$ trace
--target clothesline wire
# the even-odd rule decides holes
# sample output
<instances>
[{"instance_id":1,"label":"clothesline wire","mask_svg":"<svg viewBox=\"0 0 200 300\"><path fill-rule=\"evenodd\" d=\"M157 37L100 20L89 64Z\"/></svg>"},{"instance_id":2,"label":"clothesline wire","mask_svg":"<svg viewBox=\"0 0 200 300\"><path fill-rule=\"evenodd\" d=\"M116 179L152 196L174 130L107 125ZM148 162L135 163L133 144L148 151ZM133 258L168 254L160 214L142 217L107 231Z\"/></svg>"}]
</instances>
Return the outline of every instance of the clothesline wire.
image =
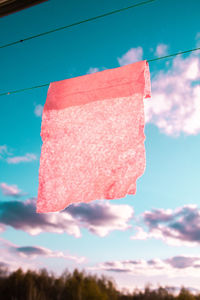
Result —
<instances>
[{"instance_id":1,"label":"clothesline wire","mask_svg":"<svg viewBox=\"0 0 200 300\"><path fill-rule=\"evenodd\" d=\"M152 59L147 60L147 62L152 62L163 59L172 58L172 57L187 53L196 51L200 50L200 46L199 48L196 48L183 51L160 57L159 57ZM44 84L30 87L16 90L8 92L0 93L0 96L3 96L12 94L26 91L39 88L45 87L49 85L50 83L51 82Z\"/></svg>"},{"instance_id":2,"label":"clothesline wire","mask_svg":"<svg viewBox=\"0 0 200 300\"><path fill-rule=\"evenodd\" d=\"M159 57L152 59L147 60L147 62L151 62L163 59L171 58L172 57L183 54L196 51L200 50L200 46L199 48L196 48L183 51L171 54L165 56Z\"/></svg>"},{"instance_id":3,"label":"clothesline wire","mask_svg":"<svg viewBox=\"0 0 200 300\"><path fill-rule=\"evenodd\" d=\"M0 46L0 49L15 45L26 41L40 37L46 35L59 31L84 23L96 20L107 16L125 11L136 7L145 5L155 1L157 0L147 0L149 1L145 1L138 3L134 4L130 6L115 10L113 10L104 14L93 17L80 21L70 24L60 27L54 29L41 33L19 40L6 44Z\"/></svg>"}]
</instances>

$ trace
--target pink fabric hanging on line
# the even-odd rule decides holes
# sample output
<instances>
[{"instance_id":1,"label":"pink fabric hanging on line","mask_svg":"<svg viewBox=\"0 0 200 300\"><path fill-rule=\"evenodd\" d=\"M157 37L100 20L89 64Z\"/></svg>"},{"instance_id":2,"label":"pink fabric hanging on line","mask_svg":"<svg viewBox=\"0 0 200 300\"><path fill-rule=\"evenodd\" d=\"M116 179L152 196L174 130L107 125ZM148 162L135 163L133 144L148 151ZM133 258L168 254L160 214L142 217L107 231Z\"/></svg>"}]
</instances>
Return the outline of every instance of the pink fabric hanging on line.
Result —
<instances>
[{"instance_id":1,"label":"pink fabric hanging on line","mask_svg":"<svg viewBox=\"0 0 200 300\"><path fill-rule=\"evenodd\" d=\"M37 213L55 212L62 210L72 203L83 202L88 202L99 199L118 199L136 193L136 181L145 171L144 122L144 106L143 99L151 96L149 67L146 60L121 67L51 83L49 87L47 97L42 116L41 136L43 141L40 160L38 197L37 202Z\"/></svg>"}]
</instances>

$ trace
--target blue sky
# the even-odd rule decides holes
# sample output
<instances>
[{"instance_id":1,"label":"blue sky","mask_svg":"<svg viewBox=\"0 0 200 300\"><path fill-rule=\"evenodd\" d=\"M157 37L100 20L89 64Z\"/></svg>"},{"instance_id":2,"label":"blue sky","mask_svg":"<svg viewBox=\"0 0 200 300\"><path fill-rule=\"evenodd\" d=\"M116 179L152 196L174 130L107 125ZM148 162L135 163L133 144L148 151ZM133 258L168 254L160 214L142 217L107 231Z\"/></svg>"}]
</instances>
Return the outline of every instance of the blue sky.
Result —
<instances>
[{"instance_id":1,"label":"blue sky","mask_svg":"<svg viewBox=\"0 0 200 300\"><path fill-rule=\"evenodd\" d=\"M1 214L0 221L2 252L2 260L12 269L23 263L24 268L44 266L59 273L65 268L73 269L77 267L112 276L119 287L125 286L131 289L135 286L142 287L148 282L155 284L198 286L198 269L200 237L199 183L200 113L200 51L168 60L149 63L152 83L152 98L145 100L145 110L146 122L145 131L146 139L145 143L147 164L145 174L137 181L137 195L110 201L96 201L82 210L87 209L86 215L73 211L59 222L59 214L44 216L38 219L34 213L35 200L37 196L39 161L42 143L40 135L42 107L46 101L47 87L1 97L0 124L0 154ZM149 59L175 52L200 47L199 20L200 4L198 0L189 1L158 1L101 19L90 22L6 48L1 49L0 92L9 92L13 90L78 76L88 73L116 67L144 59ZM103 1L58 1L52 0L0 19L1 45L113 10L130 5L134 2L117 0ZM102 209L101 224L99 228L92 220L92 214ZM107 217L106 211L115 219ZM85 261L80 259L85 256Z\"/></svg>"}]
</instances>

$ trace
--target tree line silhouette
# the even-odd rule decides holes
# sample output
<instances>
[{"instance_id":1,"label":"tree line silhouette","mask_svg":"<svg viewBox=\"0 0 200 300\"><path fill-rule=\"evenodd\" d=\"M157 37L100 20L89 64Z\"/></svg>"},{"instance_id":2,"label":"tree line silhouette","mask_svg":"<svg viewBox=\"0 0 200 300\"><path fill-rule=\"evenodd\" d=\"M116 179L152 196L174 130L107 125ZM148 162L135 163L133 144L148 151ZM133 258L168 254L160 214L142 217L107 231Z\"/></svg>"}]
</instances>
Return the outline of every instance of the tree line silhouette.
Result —
<instances>
[{"instance_id":1,"label":"tree line silhouette","mask_svg":"<svg viewBox=\"0 0 200 300\"><path fill-rule=\"evenodd\" d=\"M49 273L45 268L38 271L29 270L25 272L20 268L10 274L7 269L0 269L0 300L176 300L200 300L200 295L194 295L188 290L182 287L178 295L175 296L169 288L160 287L154 290L147 286L145 287L144 291L136 290L132 293L128 293L124 291L118 291L113 280L103 275L101 277L97 277L97 275L86 274L86 271L80 271L76 269L71 273L66 269L60 277L56 277L53 272Z\"/></svg>"}]
</instances>

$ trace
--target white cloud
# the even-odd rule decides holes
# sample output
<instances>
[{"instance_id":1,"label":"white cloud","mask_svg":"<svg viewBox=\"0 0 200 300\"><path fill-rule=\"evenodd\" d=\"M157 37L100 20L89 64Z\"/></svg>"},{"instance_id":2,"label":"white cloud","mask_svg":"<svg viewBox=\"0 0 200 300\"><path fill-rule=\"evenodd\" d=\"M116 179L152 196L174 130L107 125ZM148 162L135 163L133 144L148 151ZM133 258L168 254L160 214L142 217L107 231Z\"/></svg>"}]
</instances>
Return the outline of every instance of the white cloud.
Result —
<instances>
[{"instance_id":1,"label":"white cloud","mask_svg":"<svg viewBox=\"0 0 200 300\"><path fill-rule=\"evenodd\" d=\"M167 55L168 51L168 46L165 44L160 44L156 47L155 56L159 56L158 57Z\"/></svg>"},{"instance_id":2,"label":"white cloud","mask_svg":"<svg viewBox=\"0 0 200 300\"><path fill-rule=\"evenodd\" d=\"M169 258L163 259L156 258L148 260L143 259L131 260L124 260L122 261L118 260L114 261L110 261L98 264L99 265L92 267L87 268L93 270L98 270L119 273L124 273L134 275L141 275L151 277L165 274L165 276L172 277L178 277L193 276L200 277L200 256L178 255L180 256L174 256Z\"/></svg>"},{"instance_id":3,"label":"white cloud","mask_svg":"<svg viewBox=\"0 0 200 300\"><path fill-rule=\"evenodd\" d=\"M43 106L39 104L40 105L36 105L34 110L34 114L38 117L41 117L42 115L43 110Z\"/></svg>"},{"instance_id":4,"label":"white cloud","mask_svg":"<svg viewBox=\"0 0 200 300\"><path fill-rule=\"evenodd\" d=\"M101 237L103 237L116 230L126 230L132 226L127 222L132 218L133 210L129 205L117 205L106 203L94 203L71 205L61 212L50 213L46 214L40 214L36 213L36 199L35 198L24 201L18 201L0 202L0 217L1 231L5 230L7 225L16 229L25 231L31 235L36 235L45 232L66 233L74 236L78 238L81 236L81 228L86 228L92 233Z\"/></svg>"},{"instance_id":5,"label":"white cloud","mask_svg":"<svg viewBox=\"0 0 200 300\"><path fill-rule=\"evenodd\" d=\"M66 210L76 221L79 226L87 228L91 232L101 237L107 236L110 232L117 230L126 230L132 226L128 224L133 215L133 210L131 206L127 205L113 205L109 203L105 202L101 202L99 203L93 203L83 204L85 203L70 205Z\"/></svg>"},{"instance_id":6,"label":"white cloud","mask_svg":"<svg viewBox=\"0 0 200 300\"><path fill-rule=\"evenodd\" d=\"M10 157L6 159L9 164L15 164L23 162L29 162L33 161L37 159L36 155L31 153L28 153L23 156L18 156Z\"/></svg>"},{"instance_id":7,"label":"white cloud","mask_svg":"<svg viewBox=\"0 0 200 300\"><path fill-rule=\"evenodd\" d=\"M21 156L14 156L12 155L14 154L10 152L10 148L8 152L8 146L6 145L0 145L0 159L1 159L8 162L10 164L15 164L23 162L30 162L37 159L36 155L32 153L26 153L25 155ZM13 152L13 150L11 151Z\"/></svg>"},{"instance_id":8,"label":"white cloud","mask_svg":"<svg viewBox=\"0 0 200 300\"><path fill-rule=\"evenodd\" d=\"M200 131L200 59L199 52L196 52L185 58L178 56L171 60L166 62L166 70L158 71L156 75L151 79L152 83L152 98L145 101L145 121L155 125L165 134L176 137L183 133L189 135L197 135ZM136 48L132 48L117 60L121 66L142 60L143 54L143 50L141 46ZM168 54L168 45L164 44L160 44L156 46L155 56L163 56ZM196 34L197 47L200 40L200 33Z\"/></svg>"},{"instance_id":9,"label":"white cloud","mask_svg":"<svg viewBox=\"0 0 200 300\"><path fill-rule=\"evenodd\" d=\"M85 257L80 257L73 255L65 253L62 251L54 251L50 249L44 247L36 246L19 246L21 247L14 245L16 246L9 247L9 251L12 252L14 252L16 256L18 256L26 258L34 259L41 256L45 256L48 258L63 258L69 260L75 261L77 263L81 263L85 261Z\"/></svg>"},{"instance_id":10,"label":"white cloud","mask_svg":"<svg viewBox=\"0 0 200 300\"><path fill-rule=\"evenodd\" d=\"M78 256L69 254L62 251L54 251L48 248L39 246L19 246L7 240L0 238L1 257L0 264L3 262L9 271L13 271L19 268L23 268L24 272L29 269L34 269L38 270L46 266L43 262L43 257L52 259L53 258L62 259L69 261L73 261L77 264L80 264L86 261L86 258L82 256Z\"/></svg>"},{"instance_id":11,"label":"white cloud","mask_svg":"<svg viewBox=\"0 0 200 300\"><path fill-rule=\"evenodd\" d=\"M191 247L196 246L200 244L200 211L196 205L185 205L174 210L155 209L151 211L147 211L142 214L143 220L149 231L144 230L141 226L136 227L137 233L130 239L139 240L144 240L149 238L160 239L170 245L177 246L187 246Z\"/></svg>"},{"instance_id":12,"label":"white cloud","mask_svg":"<svg viewBox=\"0 0 200 300\"><path fill-rule=\"evenodd\" d=\"M40 214L36 213L36 198L32 198L25 201L12 201L6 202L0 201L0 223L2 226L2 230L6 230L6 226L10 226L18 230L22 230L27 233L31 235L37 235L43 232L62 233L66 233L72 235L76 237L80 237L81 235L79 227L76 223L74 219L70 214L66 213L59 213Z\"/></svg>"},{"instance_id":13,"label":"white cloud","mask_svg":"<svg viewBox=\"0 0 200 300\"><path fill-rule=\"evenodd\" d=\"M192 54L185 59L179 56L173 59L171 67L170 65L167 71L160 71L152 80L152 96L151 100L145 101L145 118L146 122L153 123L164 133L175 137L183 133L190 135L195 135L200 133L200 82L199 84L200 76L200 56Z\"/></svg>"},{"instance_id":14,"label":"white cloud","mask_svg":"<svg viewBox=\"0 0 200 300\"><path fill-rule=\"evenodd\" d=\"M118 58L118 63L119 61L120 66L122 66L132 63L142 60L143 55L143 51L142 47L138 47L136 48L132 48L127 52L120 58Z\"/></svg>"},{"instance_id":15,"label":"white cloud","mask_svg":"<svg viewBox=\"0 0 200 300\"><path fill-rule=\"evenodd\" d=\"M18 185L9 185L5 183L0 183L0 187L2 191L2 193L6 196L11 196L18 197L22 195L23 195L21 189L20 191L18 187L16 186Z\"/></svg>"}]
</instances>

